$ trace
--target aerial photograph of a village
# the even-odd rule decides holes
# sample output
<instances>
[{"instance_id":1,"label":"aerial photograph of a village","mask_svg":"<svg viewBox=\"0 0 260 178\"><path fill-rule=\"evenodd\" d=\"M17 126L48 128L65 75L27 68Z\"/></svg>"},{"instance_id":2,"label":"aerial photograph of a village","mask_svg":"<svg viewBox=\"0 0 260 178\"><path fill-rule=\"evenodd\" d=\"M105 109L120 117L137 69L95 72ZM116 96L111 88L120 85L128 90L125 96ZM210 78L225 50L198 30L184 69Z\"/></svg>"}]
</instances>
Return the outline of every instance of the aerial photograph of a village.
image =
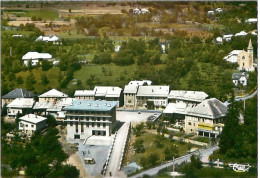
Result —
<instances>
[{"instance_id":1,"label":"aerial photograph of a village","mask_svg":"<svg viewBox=\"0 0 260 178\"><path fill-rule=\"evenodd\" d=\"M257 147L258 141L257 97L258 53L257 1L107 1L1 1L1 8L1 177L38 178L100 178L104 177L127 178L256 178L258 171L257 167L258 159Z\"/></svg>"}]
</instances>

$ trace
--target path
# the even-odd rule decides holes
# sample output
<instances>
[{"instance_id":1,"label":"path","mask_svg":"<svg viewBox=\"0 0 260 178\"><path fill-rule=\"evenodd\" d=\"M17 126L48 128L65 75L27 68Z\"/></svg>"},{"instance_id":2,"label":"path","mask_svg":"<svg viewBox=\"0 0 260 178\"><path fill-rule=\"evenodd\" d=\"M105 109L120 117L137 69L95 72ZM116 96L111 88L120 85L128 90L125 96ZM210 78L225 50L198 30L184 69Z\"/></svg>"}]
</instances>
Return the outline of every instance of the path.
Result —
<instances>
[{"instance_id":1,"label":"path","mask_svg":"<svg viewBox=\"0 0 260 178\"><path fill-rule=\"evenodd\" d=\"M88 173L87 173L85 168L84 165L83 161L81 160L77 152L73 154L72 154L67 161L67 164L70 164L74 166L80 171L80 175L79 176L80 178L84 178L89 177Z\"/></svg>"},{"instance_id":2,"label":"path","mask_svg":"<svg viewBox=\"0 0 260 178\"><path fill-rule=\"evenodd\" d=\"M119 172L119 167L121 159L122 153L123 153L124 143L126 139L128 132L127 133L129 124L127 121L126 123L124 123L118 131L117 134L116 138L111 155L108 165L106 173L107 176L109 176L111 171L112 175L112 177L120 177L121 175Z\"/></svg>"},{"instance_id":3,"label":"path","mask_svg":"<svg viewBox=\"0 0 260 178\"><path fill-rule=\"evenodd\" d=\"M175 159L175 164L179 164L185 161L189 161L192 154L200 154L200 155L202 158L207 157L212 154L215 150L219 149L218 145L207 149L196 151L193 153L187 154L181 157ZM173 165L173 162L171 161L167 163L154 168L152 168L148 170L142 172L130 177L131 178L136 178L143 177L143 175L147 175L152 176L156 175L158 172L158 171L162 169Z\"/></svg>"}]
</instances>

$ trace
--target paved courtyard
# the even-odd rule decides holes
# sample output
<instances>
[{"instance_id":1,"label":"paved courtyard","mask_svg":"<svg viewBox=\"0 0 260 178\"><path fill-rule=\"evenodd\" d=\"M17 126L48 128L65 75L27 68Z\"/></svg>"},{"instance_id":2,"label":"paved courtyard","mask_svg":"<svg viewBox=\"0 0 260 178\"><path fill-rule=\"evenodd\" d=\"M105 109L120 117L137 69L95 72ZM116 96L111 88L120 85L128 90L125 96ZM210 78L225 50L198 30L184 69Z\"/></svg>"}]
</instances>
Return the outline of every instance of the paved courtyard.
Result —
<instances>
[{"instance_id":1,"label":"paved courtyard","mask_svg":"<svg viewBox=\"0 0 260 178\"><path fill-rule=\"evenodd\" d=\"M83 145L83 141L77 140L73 140L75 141L69 141L72 143L78 143L78 154L87 171L89 175L94 176L102 175L101 172L105 163L107 159L108 154L110 149L110 146L92 145ZM83 159L88 157L90 158L94 158L95 162L95 164L85 164ZM85 154L83 152L84 150Z\"/></svg>"},{"instance_id":2,"label":"paved courtyard","mask_svg":"<svg viewBox=\"0 0 260 178\"><path fill-rule=\"evenodd\" d=\"M139 115L139 111L117 111L116 114L117 120L123 122L130 122L135 123L142 122L146 122L148 117L153 115L159 112L153 111L155 112L142 112L141 110Z\"/></svg>"}]
</instances>

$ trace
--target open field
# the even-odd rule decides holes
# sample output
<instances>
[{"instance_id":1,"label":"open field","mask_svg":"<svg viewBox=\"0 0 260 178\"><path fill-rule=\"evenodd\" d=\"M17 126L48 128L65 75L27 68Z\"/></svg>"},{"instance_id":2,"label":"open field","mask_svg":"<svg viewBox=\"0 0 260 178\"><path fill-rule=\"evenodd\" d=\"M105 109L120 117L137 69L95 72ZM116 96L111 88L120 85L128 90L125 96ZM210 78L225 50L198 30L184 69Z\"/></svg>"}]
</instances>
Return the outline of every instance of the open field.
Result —
<instances>
[{"instance_id":1,"label":"open field","mask_svg":"<svg viewBox=\"0 0 260 178\"><path fill-rule=\"evenodd\" d=\"M59 68L54 67L47 71L42 71L41 68L35 69L32 70L32 73L35 78L36 84L34 84L34 88L36 92L37 93L41 93L45 92L49 89L54 88L58 88L59 83L57 82L59 73ZM16 77L21 76L23 79L24 83L17 86L17 88L26 88L26 77L30 75L30 72L28 71L23 71L16 74ZM41 84L41 76L44 72L45 73L49 81L50 82L46 85Z\"/></svg>"},{"instance_id":2,"label":"open field","mask_svg":"<svg viewBox=\"0 0 260 178\"><path fill-rule=\"evenodd\" d=\"M2 11L7 14L13 14L19 17L31 17L35 16L37 18L42 18L44 20L57 20L59 19L59 15L57 11L44 9L24 10L9 9L7 10Z\"/></svg>"},{"instance_id":3,"label":"open field","mask_svg":"<svg viewBox=\"0 0 260 178\"><path fill-rule=\"evenodd\" d=\"M27 31L13 30L8 30L0 32L3 34L1 35L11 35L20 34L26 37L28 37L33 34L35 34L35 32L31 31Z\"/></svg>"}]
</instances>

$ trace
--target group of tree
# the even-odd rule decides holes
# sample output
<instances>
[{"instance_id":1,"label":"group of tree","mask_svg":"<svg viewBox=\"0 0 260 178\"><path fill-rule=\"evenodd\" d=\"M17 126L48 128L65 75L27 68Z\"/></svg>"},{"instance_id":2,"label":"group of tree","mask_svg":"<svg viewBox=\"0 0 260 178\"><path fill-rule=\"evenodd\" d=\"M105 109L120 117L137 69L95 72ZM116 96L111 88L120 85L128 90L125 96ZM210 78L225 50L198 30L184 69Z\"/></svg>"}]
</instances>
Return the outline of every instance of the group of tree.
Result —
<instances>
[{"instance_id":1,"label":"group of tree","mask_svg":"<svg viewBox=\"0 0 260 178\"><path fill-rule=\"evenodd\" d=\"M220 148L219 153L227 161L232 160L230 161L235 161L243 163L257 163L257 105L257 97L252 98L246 101L245 110L243 112L243 104L233 101L229 108L228 114L224 121L225 125L223 130L220 136L220 140L219 144ZM244 118L244 123L240 125L239 120L240 114L241 112Z\"/></svg>"},{"instance_id":2,"label":"group of tree","mask_svg":"<svg viewBox=\"0 0 260 178\"><path fill-rule=\"evenodd\" d=\"M79 177L79 171L74 166L70 165L64 165L63 163L69 156L62 150L62 146L58 140L58 130L54 127L57 125L56 121L54 117L49 115L47 118L47 123L48 127L44 130L44 134L42 131L36 131L31 138L30 142L23 142L20 139L9 142L2 140L2 163L10 165L14 169L20 169L25 168L25 172L27 176L40 177ZM2 122L2 128L7 132L7 123Z\"/></svg>"}]
</instances>

